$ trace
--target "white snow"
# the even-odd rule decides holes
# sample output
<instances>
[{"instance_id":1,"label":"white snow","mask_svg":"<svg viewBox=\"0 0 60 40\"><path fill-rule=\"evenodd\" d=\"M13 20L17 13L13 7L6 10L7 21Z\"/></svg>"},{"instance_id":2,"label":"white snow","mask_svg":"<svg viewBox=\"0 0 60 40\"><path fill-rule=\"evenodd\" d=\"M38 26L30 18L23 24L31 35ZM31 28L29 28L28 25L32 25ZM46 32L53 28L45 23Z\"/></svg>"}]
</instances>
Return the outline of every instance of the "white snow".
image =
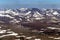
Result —
<instances>
[{"instance_id":1,"label":"white snow","mask_svg":"<svg viewBox=\"0 0 60 40\"><path fill-rule=\"evenodd\" d=\"M7 31L5 30L0 30L0 34L5 33Z\"/></svg>"},{"instance_id":2,"label":"white snow","mask_svg":"<svg viewBox=\"0 0 60 40\"><path fill-rule=\"evenodd\" d=\"M36 13L32 16L37 17L42 17L43 15L38 12L34 12Z\"/></svg>"},{"instance_id":3,"label":"white snow","mask_svg":"<svg viewBox=\"0 0 60 40\"><path fill-rule=\"evenodd\" d=\"M57 29L54 27L48 27L48 29Z\"/></svg>"},{"instance_id":4,"label":"white snow","mask_svg":"<svg viewBox=\"0 0 60 40\"><path fill-rule=\"evenodd\" d=\"M58 38L53 38L56 40L60 40L60 37L56 37Z\"/></svg>"},{"instance_id":5,"label":"white snow","mask_svg":"<svg viewBox=\"0 0 60 40\"><path fill-rule=\"evenodd\" d=\"M12 34L8 34L0 36L0 38L8 36L17 36L19 34L15 33L10 33Z\"/></svg>"},{"instance_id":6,"label":"white snow","mask_svg":"<svg viewBox=\"0 0 60 40\"><path fill-rule=\"evenodd\" d=\"M13 36L19 35L17 33L13 33L11 34L7 34L10 35L15 35Z\"/></svg>"},{"instance_id":7,"label":"white snow","mask_svg":"<svg viewBox=\"0 0 60 40\"><path fill-rule=\"evenodd\" d=\"M23 11L27 10L27 8L20 8L19 10Z\"/></svg>"},{"instance_id":8,"label":"white snow","mask_svg":"<svg viewBox=\"0 0 60 40\"><path fill-rule=\"evenodd\" d=\"M57 15L60 14L56 11L52 13L55 15Z\"/></svg>"},{"instance_id":9,"label":"white snow","mask_svg":"<svg viewBox=\"0 0 60 40\"><path fill-rule=\"evenodd\" d=\"M49 29L56 29L60 30L60 28L52 27L46 27Z\"/></svg>"},{"instance_id":10,"label":"white snow","mask_svg":"<svg viewBox=\"0 0 60 40\"><path fill-rule=\"evenodd\" d=\"M30 10L29 12L24 15L28 15L32 12Z\"/></svg>"},{"instance_id":11,"label":"white snow","mask_svg":"<svg viewBox=\"0 0 60 40\"><path fill-rule=\"evenodd\" d=\"M4 11L0 11L0 14L6 12Z\"/></svg>"},{"instance_id":12,"label":"white snow","mask_svg":"<svg viewBox=\"0 0 60 40\"><path fill-rule=\"evenodd\" d=\"M14 23L18 23L21 22L16 19L11 20L10 22Z\"/></svg>"},{"instance_id":13,"label":"white snow","mask_svg":"<svg viewBox=\"0 0 60 40\"><path fill-rule=\"evenodd\" d=\"M26 39L31 39L33 37L26 37Z\"/></svg>"},{"instance_id":14,"label":"white snow","mask_svg":"<svg viewBox=\"0 0 60 40\"><path fill-rule=\"evenodd\" d=\"M40 39L34 39L37 40L42 40Z\"/></svg>"},{"instance_id":15,"label":"white snow","mask_svg":"<svg viewBox=\"0 0 60 40\"><path fill-rule=\"evenodd\" d=\"M4 17L15 18L9 15L4 15L0 14L0 17Z\"/></svg>"}]
</instances>

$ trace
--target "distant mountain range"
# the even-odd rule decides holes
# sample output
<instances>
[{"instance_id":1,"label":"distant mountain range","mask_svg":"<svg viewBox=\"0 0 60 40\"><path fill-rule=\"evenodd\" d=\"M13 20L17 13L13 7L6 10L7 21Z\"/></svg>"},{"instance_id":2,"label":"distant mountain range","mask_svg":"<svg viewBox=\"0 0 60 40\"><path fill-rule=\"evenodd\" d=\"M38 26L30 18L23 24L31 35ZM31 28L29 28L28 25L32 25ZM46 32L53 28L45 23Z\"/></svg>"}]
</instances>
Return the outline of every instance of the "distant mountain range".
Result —
<instances>
[{"instance_id":1,"label":"distant mountain range","mask_svg":"<svg viewBox=\"0 0 60 40\"><path fill-rule=\"evenodd\" d=\"M28 22L26 21L30 22L34 20L42 20L43 22L43 19L50 21L55 21L60 22L60 9L44 9L32 8L22 8L18 9L2 9L4 10L0 9L0 23L15 23L24 22Z\"/></svg>"}]
</instances>

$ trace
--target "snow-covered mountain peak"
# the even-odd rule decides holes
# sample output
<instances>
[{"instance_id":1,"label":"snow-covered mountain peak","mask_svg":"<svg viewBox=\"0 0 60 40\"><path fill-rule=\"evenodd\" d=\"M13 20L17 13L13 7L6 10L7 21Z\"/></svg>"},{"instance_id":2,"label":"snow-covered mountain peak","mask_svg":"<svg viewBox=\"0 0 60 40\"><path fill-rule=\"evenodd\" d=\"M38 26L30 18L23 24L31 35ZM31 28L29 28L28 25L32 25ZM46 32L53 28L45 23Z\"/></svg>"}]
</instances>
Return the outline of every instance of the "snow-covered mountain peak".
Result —
<instances>
[{"instance_id":1,"label":"snow-covered mountain peak","mask_svg":"<svg viewBox=\"0 0 60 40\"><path fill-rule=\"evenodd\" d=\"M18 10L24 11L28 9L29 8L21 8Z\"/></svg>"}]
</instances>

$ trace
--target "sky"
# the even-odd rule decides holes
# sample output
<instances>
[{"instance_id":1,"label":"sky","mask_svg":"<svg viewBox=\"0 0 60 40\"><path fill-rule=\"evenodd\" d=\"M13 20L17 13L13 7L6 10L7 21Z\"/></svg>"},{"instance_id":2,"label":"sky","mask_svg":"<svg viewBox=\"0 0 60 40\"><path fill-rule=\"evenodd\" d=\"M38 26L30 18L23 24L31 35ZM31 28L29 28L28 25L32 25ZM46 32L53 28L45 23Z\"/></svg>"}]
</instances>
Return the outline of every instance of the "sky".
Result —
<instances>
[{"instance_id":1,"label":"sky","mask_svg":"<svg viewBox=\"0 0 60 40\"><path fill-rule=\"evenodd\" d=\"M60 0L0 0L0 8L60 8Z\"/></svg>"}]
</instances>

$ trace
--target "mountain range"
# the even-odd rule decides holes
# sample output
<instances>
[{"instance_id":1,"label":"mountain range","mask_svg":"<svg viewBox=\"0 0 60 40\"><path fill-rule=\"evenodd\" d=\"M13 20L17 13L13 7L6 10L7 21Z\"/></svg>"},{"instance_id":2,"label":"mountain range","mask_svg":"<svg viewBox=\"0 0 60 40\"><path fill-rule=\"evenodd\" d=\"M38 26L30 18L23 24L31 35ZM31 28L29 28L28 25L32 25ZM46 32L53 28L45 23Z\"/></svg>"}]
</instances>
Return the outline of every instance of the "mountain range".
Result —
<instances>
[{"instance_id":1,"label":"mountain range","mask_svg":"<svg viewBox=\"0 0 60 40\"><path fill-rule=\"evenodd\" d=\"M19 9L2 9L4 10L0 9L0 22L3 23L18 23L22 21L26 21L39 20L45 19L49 21L50 19L50 22L52 18L53 21L56 20L60 22L59 19L60 21L60 9L44 9L32 8L21 8Z\"/></svg>"}]
</instances>

